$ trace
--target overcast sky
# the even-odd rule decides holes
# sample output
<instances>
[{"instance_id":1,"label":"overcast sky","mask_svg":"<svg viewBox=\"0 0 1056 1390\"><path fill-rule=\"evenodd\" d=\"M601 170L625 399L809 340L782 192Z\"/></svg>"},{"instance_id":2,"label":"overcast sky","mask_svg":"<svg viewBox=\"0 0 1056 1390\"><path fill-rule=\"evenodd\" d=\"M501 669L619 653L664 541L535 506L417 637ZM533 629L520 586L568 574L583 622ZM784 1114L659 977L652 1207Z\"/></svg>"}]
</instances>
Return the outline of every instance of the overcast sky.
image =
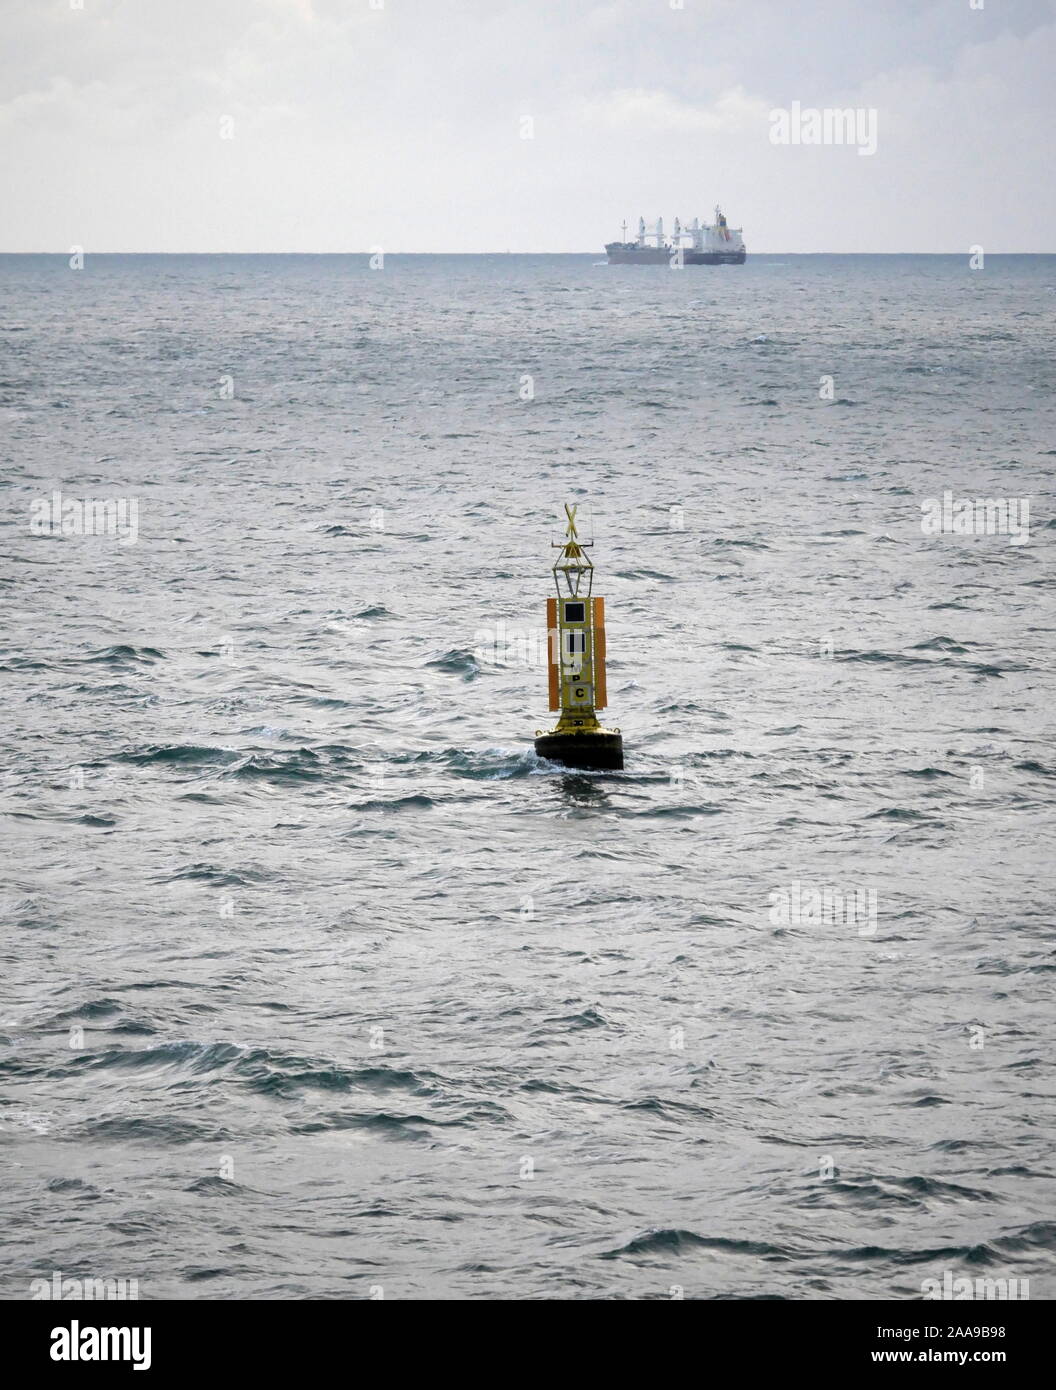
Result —
<instances>
[{"instance_id":1,"label":"overcast sky","mask_svg":"<svg viewBox=\"0 0 1056 1390\"><path fill-rule=\"evenodd\" d=\"M581 0L0 0L0 251L176 251L600 251L625 219L709 216L718 201L752 251L1025 251L1055 251L1056 1L973 0L680 0ZM876 110L877 152L863 156L854 146L774 144L771 111L801 107Z\"/></svg>"}]
</instances>

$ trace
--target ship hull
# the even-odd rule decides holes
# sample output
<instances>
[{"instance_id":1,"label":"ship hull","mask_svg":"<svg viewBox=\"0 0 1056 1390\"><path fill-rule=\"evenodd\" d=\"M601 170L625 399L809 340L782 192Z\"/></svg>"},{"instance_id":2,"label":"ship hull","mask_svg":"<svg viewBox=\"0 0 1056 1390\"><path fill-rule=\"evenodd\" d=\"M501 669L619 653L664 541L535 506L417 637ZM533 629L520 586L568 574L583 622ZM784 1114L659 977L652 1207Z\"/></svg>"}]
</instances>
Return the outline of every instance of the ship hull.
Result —
<instances>
[{"instance_id":1,"label":"ship hull","mask_svg":"<svg viewBox=\"0 0 1056 1390\"><path fill-rule=\"evenodd\" d=\"M746 251L742 249L738 251L724 252L705 252L687 251L683 253L684 265L740 265L746 262Z\"/></svg>"},{"instance_id":2,"label":"ship hull","mask_svg":"<svg viewBox=\"0 0 1056 1390\"><path fill-rule=\"evenodd\" d=\"M668 265L674 252L661 248L652 248L647 247L628 250L619 250L606 248L609 264Z\"/></svg>"},{"instance_id":3,"label":"ship hull","mask_svg":"<svg viewBox=\"0 0 1056 1390\"><path fill-rule=\"evenodd\" d=\"M608 264L633 265L677 265L675 249L647 248L611 249L607 248ZM682 265L740 265L746 262L746 250L741 250L727 252L682 250Z\"/></svg>"}]
</instances>

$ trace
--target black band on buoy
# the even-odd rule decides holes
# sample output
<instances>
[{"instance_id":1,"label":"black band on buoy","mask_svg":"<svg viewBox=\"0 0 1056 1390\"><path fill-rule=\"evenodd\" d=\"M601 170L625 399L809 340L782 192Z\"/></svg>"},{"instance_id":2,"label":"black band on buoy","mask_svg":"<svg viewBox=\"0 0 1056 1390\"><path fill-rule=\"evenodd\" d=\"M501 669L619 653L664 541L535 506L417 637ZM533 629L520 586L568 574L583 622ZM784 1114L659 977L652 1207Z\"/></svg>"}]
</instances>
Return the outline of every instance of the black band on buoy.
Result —
<instances>
[{"instance_id":1,"label":"black band on buoy","mask_svg":"<svg viewBox=\"0 0 1056 1390\"><path fill-rule=\"evenodd\" d=\"M622 736L618 733L607 731L592 731L580 733L564 734L549 733L535 739L535 750L538 756L568 767L587 770L622 770L624 766Z\"/></svg>"}]
</instances>

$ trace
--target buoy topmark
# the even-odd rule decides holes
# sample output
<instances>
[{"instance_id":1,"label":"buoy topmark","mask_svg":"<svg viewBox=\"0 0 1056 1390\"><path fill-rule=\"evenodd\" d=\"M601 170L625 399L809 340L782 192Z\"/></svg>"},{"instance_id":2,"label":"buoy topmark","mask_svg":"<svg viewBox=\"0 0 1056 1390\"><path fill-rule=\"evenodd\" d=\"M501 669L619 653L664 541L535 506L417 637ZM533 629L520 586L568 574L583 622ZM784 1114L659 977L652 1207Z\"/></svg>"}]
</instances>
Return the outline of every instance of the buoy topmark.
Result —
<instances>
[{"instance_id":1,"label":"buoy topmark","mask_svg":"<svg viewBox=\"0 0 1056 1390\"><path fill-rule=\"evenodd\" d=\"M593 593L594 566L585 552L594 542L580 540L575 520L578 507L565 504L568 531L552 570L558 595L547 600L549 710L561 712L554 729L536 734L535 747L537 755L572 768L596 770L618 770L624 768L621 732L601 726L595 711L607 707L604 599Z\"/></svg>"}]
</instances>

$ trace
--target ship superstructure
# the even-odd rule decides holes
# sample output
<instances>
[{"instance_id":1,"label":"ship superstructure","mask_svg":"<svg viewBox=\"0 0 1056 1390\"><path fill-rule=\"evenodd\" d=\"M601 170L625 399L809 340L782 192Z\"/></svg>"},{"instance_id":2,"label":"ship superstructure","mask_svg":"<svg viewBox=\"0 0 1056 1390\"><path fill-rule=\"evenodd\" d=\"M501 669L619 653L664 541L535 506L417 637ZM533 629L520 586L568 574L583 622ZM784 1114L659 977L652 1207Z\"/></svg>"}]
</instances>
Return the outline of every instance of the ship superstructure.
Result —
<instances>
[{"instance_id":1,"label":"ship superstructure","mask_svg":"<svg viewBox=\"0 0 1056 1390\"><path fill-rule=\"evenodd\" d=\"M663 219L659 217L654 225L647 226L643 217L639 218L637 238L632 241L627 239L627 222L622 223L624 240L605 245L609 264L666 264L674 267L689 265L743 264L746 259L746 251L741 228L731 228L720 208L716 206L713 224L701 223L698 218L684 227L676 216L670 240L665 240Z\"/></svg>"}]
</instances>

